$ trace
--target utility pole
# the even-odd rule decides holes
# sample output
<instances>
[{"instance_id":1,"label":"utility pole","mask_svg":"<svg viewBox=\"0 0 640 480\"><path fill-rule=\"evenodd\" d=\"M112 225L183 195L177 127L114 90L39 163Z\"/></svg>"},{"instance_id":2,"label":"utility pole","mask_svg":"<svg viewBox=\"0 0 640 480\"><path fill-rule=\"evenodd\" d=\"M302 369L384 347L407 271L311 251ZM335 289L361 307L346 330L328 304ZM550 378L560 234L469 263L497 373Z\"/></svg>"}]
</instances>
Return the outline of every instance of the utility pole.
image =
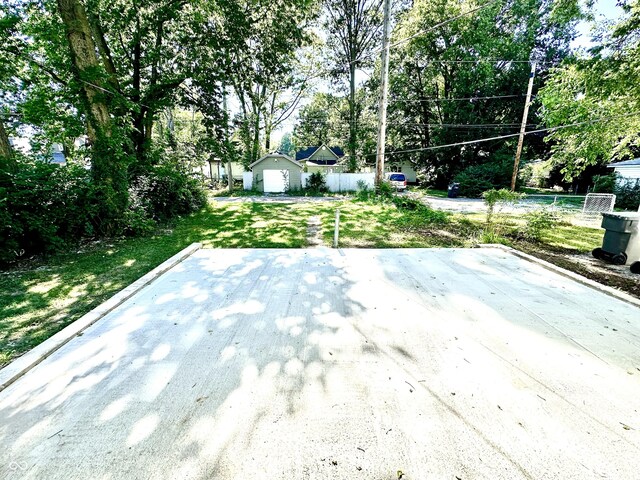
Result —
<instances>
[{"instance_id":1,"label":"utility pole","mask_svg":"<svg viewBox=\"0 0 640 480\"><path fill-rule=\"evenodd\" d=\"M389 59L390 25L390 20L391 0L384 0L383 35L383 45L381 57L382 66L378 118L378 129L376 159L376 166L375 181L376 189L382 183L384 172L386 128L387 95L388 91Z\"/></svg>"},{"instance_id":2,"label":"utility pole","mask_svg":"<svg viewBox=\"0 0 640 480\"><path fill-rule=\"evenodd\" d=\"M223 113L225 125L224 126L224 136L225 148L229 142L228 122L227 99L226 84L223 87ZM234 183L231 161L230 153L227 148L222 149L227 157L227 168L228 192L231 194L233 191L233 181Z\"/></svg>"},{"instance_id":3,"label":"utility pole","mask_svg":"<svg viewBox=\"0 0 640 480\"><path fill-rule=\"evenodd\" d=\"M514 163L511 185L511 191L515 191L516 184L520 159L523 146L524 137L527 123L529 107L530 107L532 90L536 67L536 63L532 61L526 98L521 127Z\"/></svg>"}]
</instances>

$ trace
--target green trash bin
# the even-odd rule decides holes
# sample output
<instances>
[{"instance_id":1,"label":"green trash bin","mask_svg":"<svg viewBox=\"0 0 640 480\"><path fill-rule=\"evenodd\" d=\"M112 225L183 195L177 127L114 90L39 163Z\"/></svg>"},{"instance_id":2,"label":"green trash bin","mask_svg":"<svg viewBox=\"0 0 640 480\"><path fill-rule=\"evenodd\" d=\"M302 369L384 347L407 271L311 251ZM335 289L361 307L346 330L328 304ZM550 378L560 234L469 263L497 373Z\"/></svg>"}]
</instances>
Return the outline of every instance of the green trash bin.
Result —
<instances>
[{"instance_id":1,"label":"green trash bin","mask_svg":"<svg viewBox=\"0 0 640 480\"><path fill-rule=\"evenodd\" d=\"M621 212L617 213L602 213L603 218L601 226L606 230L601 248L596 248L593 252L594 257L619 265L637 262L640 258L640 237L639 233L640 213L630 212Z\"/></svg>"}]
</instances>

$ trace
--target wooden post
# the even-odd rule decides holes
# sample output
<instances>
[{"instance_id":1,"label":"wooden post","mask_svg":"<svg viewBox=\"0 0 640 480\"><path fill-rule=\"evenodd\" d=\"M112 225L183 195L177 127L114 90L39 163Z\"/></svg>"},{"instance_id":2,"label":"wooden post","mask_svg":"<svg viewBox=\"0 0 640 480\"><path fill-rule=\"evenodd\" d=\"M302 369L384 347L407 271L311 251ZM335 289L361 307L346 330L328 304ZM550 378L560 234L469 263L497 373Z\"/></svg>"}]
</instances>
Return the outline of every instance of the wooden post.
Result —
<instances>
[{"instance_id":1,"label":"wooden post","mask_svg":"<svg viewBox=\"0 0 640 480\"><path fill-rule=\"evenodd\" d=\"M511 185L511 191L515 191L516 184L520 159L523 146L523 142L526 128L532 90L534 77L535 77L536 63L532 62L524 110L520 132L514 164Z\"/></svg>"},{"instance_id":2,"label":"wooden post","mask_svg":"<svg viewBox=\"0 0 640 480\"><path fill-rule=\"evenodd\" d=\"M334 248L338 248L339 238L339 230L340 214L340 210L336 209L335 219L334 232L334 239L333 246Z\"/></svg>"},{"instance_id":3,"label":"wooden post","mask_svg":"<svg viewBox=\"0 0 640 480\"><path fill-rule=\"evenodd\" d=\"M377 189L382 182L384 173L384 162L386 134L386 117L389 69L389 51L390 29L390 14L391 4L390 0L384 0L383 35L383 45L381 57L381 62L382 66L378 117L378 128L377 143L375 184Z\"/></svg>"}]
</instances>

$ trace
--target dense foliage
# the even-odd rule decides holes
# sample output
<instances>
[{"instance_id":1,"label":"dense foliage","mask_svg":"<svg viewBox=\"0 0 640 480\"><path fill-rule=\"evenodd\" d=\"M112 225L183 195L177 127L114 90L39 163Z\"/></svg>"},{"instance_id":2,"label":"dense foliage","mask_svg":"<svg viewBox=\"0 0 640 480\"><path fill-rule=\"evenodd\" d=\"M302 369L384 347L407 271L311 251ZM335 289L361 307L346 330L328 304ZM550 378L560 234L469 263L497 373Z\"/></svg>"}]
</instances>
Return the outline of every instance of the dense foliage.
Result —
<instances>
[{"instance_id":1,"label":"dense foliage","mask_svg":"<svg viewBox=\"0 0 640 480\"><path fill-rule=\"evenodd\" d=\"M300 99L282 100L281 91L294 87L304 90L303 82L293 72L298 49L309 41L305 26L314 16L315 2L310 0L230 1L153 0L141 3L133 0L16 0L0 5L0 191L2 260L6 261L25 254L50 251L85 235L113 235L148 232L154 225L203 206L202 184L195 176L206 160L216 157L231 161L243 156L246 164L261 155L260 132L277 127ZM62 146L68 164L58 169L38 162L50 157L54 143ZM28 135L32 149L25 161L9 142L9 136ZM225 107L225 92L233 91L242 108L234 118ZM182 111L192 111L187 127L178 125ZM181 131L190 131L189 139L181 138Z\"/></svg>"},{"instance_id":2,"label":"dense foliage","mask_svg":"<svg viewBox=\"0 0 640 480\"><path fill-rule=\"evenodd\" d=\"M551 161L560 167L566 179L571 180L590 167L602 166L617 160L622 160L638 156L640 120L638 114L640 104L640 2L636 0L618 1L627 14L616 24L608 25L590 52L572 57L551 72L547 84L540 92L541 114L548 127L563 127L553 131L548 138L552 151Z\"/></svg>"},{"instance_id":3,"label":"dense foliage","mask_svg":"<svg viewBox=\"0 0 640 480\"><path fill-rule=\"evenodd\" d=\"M640 180L633 181L625 182L616 185L614 192L616 195L616 207L626 210L637 211L640 207Z\"/></svg>"},{"instance_id":4,"label":"dense foliage","mask_svg":"<svg viewBox=\"0 0 640 480\"><path fill-rule=\"evenodd\" d=\"M485 190L510 188L513 166L511 161L506 160L501 163L486 163L470 166L455 176L455 182L459 183L459 194L462 196L480 198Z\"/></svg>"},{"instance_id":5,"label":"dense foliage","mask_svg":"<svg viewBox=\"0 0 640 480\"><path fill-rule=\"evenodd\" d=\"M20 159L15 174L0 174L0 265L34 253L50 253L74 243L83 237L93 237L101 227L103 222L98 205L100 198L90 172L83 167L71 164L64 167L33 160ZM206 198L200 182L175 163L163 162L150 168L147 173L138 177L130 188L128 206L116 228L119 232L131 234L146 233L155 227L157 221L166 221L178 215L183 215L199 209L205 204Z\"/></svg>"},{"instance_id":6,"label":"dense foliage","mask_svg":"<svg viewBox=\"0 0 640 480\"><path fill-rule=\"evenodd\" d=\"M575 25L583 16L576 0L500 0L495 2L435 0L417 0L397 6L392 36L387 124L387 161L409 162L430 185L444 188L461 172L476 165L491 164L488 170L495 169L508 157L512 165L522 116L531 61L537 62L533 95L545 84L550 70L570 54L570 42L575 37ZM372 166L375 158L380 71L377 64L371 76L359 86L354 95L318 94L302 110L293 135L302 144L327 141L344 146L354 146L358 164ZM523 163L547 158L550 147L542 135L526 136ZM540 122L535 106L529 113L529 130ZM503 182L494 183L491 175L490 181L474 191L475 196L488 187L503 187ZM508 137L491 141L472 142L504 135ZM370 24L370 34L377 32L375 24ZM344 59L331 51L334 58ZM373 50L374 59L380 50Z\"/></svg>"}]
</instances>

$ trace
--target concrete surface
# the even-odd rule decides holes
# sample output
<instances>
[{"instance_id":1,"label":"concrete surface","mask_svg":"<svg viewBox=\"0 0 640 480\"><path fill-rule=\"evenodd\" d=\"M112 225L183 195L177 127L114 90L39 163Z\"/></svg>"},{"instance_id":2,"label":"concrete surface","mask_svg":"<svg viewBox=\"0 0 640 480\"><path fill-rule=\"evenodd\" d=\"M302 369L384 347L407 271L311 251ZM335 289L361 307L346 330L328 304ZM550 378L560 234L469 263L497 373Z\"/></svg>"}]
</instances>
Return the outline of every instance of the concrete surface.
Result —
<instances>
[{"instance_id":1,"label":"concrete surface","mask_svg":"<svg viewBox=\"0 0 640 480\"><path fill-rule=\"evenodd\" d=\"M396 479L400 470L404 479L635 479L640 468L640 309L500 249L454 250L200 250L170 269L0 393L0 478L57 479L278 479L329 478Z\"/></svg>"},{"instance_id":2,"label":"concrete surface","mask_svg":"<svg viewBox=\"0 0 640 480\"><path fill-rule=\"evenodd\" d=\"M0 392L77 335L81 335L84 330L123 303L158 277L190 255L201 247L201 243L193 243L164 262L83 316L28 352L18 358L0 370Z\"/></svg>"}]
</instances>

